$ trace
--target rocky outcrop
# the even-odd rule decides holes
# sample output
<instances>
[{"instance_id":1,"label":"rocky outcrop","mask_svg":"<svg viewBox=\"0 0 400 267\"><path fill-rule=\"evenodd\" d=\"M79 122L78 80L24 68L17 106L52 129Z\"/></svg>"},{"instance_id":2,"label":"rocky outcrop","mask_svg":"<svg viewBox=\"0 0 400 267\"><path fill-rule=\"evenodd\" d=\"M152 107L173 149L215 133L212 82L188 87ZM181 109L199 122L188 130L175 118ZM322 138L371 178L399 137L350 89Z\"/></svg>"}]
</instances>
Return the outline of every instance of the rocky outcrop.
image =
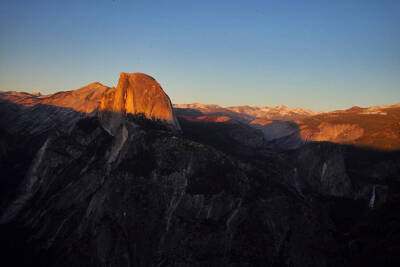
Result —
<instances>
[{"instance_id":1,"label":"rocky outcrop","mask_svg":"<svg viewBox=\"0 0 400 267\"><path fill-rule=\"evenodd\" d=\"M300 133L303 139L307 141L328 141L338 143L349 143L354 141L363 136L364 132L363 128L356 124L336 124L325 122L321 122L316 129L306 126L301 127Z\"/></svg>"},{"instance_id":2,"label":"rocky outcrop","mask_svg":"<svg viewBox=\"0 0 400 267\"><path fill-rule=\"evenodd\" d=\"M117 88L110 89L103 97L100 107L101 116L107 128L113 133L119 126L123 120L122 116L129 115L144 115L147 119L158 120L165 122L174 129L179 130L180 128L179 124L174 114L171 101L168 96L154 78L142 73L121 73Z\"/></svg>"},{"instance_id":3,"label":"rocky outcrop","mask_svg":"<svg viewBox=\"0 0 400 267\"><path fill-rule=\"evenodd\" d=\"M327 143L316 143L304 146L293 153L295 157L293 161L295 164L294 175L294 179L297 184L297 188L302 192L307 191L313 191L325 196L329 196L353 198L357 198L359 196L355 192L352 181L347 172L343 149L339 146Z\"/></svg>"}]
</instances>

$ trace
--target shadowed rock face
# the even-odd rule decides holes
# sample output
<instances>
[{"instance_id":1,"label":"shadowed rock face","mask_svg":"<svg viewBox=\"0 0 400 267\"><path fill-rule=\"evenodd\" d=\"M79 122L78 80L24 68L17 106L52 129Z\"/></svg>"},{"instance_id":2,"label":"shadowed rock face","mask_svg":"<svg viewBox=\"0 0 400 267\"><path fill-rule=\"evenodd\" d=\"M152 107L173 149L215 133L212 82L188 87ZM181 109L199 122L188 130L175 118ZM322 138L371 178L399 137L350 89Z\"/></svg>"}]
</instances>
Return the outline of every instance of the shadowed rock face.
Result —
<instances>
[{"instance_id":1,"label":"shadowed rock face","mask_svg":"<svg viewBox=\"0 0 400 267\"><path fill-rule=\"evenodd\" d=\"M270 178L268 173L254 171L251 165L242 163L211 147L190 140L171 131L156 130L139 126L128 120L124 122L126 138L121 147L117 136L112 136L102 128L102 122L95 116L86 116L77 122L69 133L61 133L50 135L35 155L18 193L0 213L0 232L5 244L15 241L18 254L32 253L31 258L20 257L24 264L14 266L127 266L327 266L344 266L345 260L340 257L341 249L332 237L325 217L318 217L318 208L308 204L293 190L284 187ZM120 146L114 161L108 160L114 153L116 145ZM18 229L25 230L19 234Z\"/></svg>"},{"instance_id":2,"label":"shadowed rock face","mask_svg":"<svg viewBox=\"0 0 400 267\"><path fill-rule=\"evenodd\" d=\"M103 119L106 123L109 129L114 129L119 126L121 119L120 114L126 115L130 114L134 115L141 114L150 119L155 119L164 121L171 125L174 128L179 130L180 128L179 124L175 117L170 99L155 79L145 74L139 73L121 73L117 87L110 90L105 94L100 105L100 109L103 113Z\"/></svg>"},{"instance_id":3,"label":"shadowed rock face","mask_svg":"<svg viewBox=\"0 0 400 267\"><path fill-rule=\"evenodd\" d=\"M252 121L249 125L253 127L262 131L264 135L266 140L269 141L283 137L288 136L298 131L298 127L297 124L291 121L268 120L264 119L257 119Z\"/></svg>"}]
</instances>

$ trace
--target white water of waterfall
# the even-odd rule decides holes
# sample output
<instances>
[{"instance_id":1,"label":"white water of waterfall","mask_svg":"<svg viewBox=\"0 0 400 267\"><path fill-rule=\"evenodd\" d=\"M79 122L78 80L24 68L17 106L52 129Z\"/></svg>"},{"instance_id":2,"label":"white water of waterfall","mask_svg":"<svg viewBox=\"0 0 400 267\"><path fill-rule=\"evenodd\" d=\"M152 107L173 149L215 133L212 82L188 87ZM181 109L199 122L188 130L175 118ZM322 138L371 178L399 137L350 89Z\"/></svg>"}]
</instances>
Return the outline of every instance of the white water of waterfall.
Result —
<instances>
[{"instance_id":1,"label":"white water of waterfall","mask_svg":"<svg viewBox=\"0 0 400 267\"><path fill-rule=\"evenodd\" d=\"M373 208L375 203L376 194L375 190L376 191L375 187L377 186L373 185L373 189L369 204L369 207L372 208Z\"/></svg>"}]
</instances>

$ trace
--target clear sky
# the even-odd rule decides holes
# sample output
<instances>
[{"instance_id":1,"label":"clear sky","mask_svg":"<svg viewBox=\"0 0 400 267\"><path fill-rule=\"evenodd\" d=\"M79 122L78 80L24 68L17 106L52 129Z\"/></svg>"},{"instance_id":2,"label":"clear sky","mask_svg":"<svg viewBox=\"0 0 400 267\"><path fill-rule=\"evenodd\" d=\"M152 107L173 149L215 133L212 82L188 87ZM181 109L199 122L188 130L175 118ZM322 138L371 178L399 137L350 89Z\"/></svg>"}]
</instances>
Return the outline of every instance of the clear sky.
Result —
<instances>
[{"instance_id":1,"label":"clear sky","mask_svg":"<svg viewBox=\"0 0 400 267\"><path fill-rule=\"evenodd\" d=\"M290 107L301 107L316 110L329 110L347 108L355 105L364 106L400 103L400 1L374 0L347 1L333 0L302 1L298 0L254 1L189 1L161 0L157 1L99 0L24 0L0 0L0 90L38 91L45 93L75 89L95 81L111 86L116 86L120 72L144 72L157 79L174 103L186 103L199 102L208 104L273 106L284 104Z\"/></svg>"}]
</instances>

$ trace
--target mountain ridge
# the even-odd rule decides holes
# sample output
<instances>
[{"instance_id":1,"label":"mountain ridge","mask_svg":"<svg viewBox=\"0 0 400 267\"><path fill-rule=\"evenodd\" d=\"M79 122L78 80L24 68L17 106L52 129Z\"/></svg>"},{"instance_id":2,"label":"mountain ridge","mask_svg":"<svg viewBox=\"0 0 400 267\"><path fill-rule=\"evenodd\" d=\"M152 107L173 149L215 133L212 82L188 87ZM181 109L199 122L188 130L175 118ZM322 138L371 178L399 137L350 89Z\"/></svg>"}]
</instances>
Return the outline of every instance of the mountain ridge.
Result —
<instances>
[{"instance_id":1,"label":"mountain ridge","mask_svg":"<svg viewBox=\"0 0 400 267\"><path fill-rule=\"evenodd\" d=\"M392 108L400 108L400 102L394 104L388 105L380 105L363 107L355 106L345 109L340 109L328 111L315 111L308 109L304 109L300 107L290 108L283 104L275 106L253 106L249 105L227 106L223 106L216 104L203 104L199 102L192 102L194 103L180 104L173 104L173 108L185 108L210 110L214 108L219 109L224 109L234 111L238 111L246 109L254 110L256 111L260 110L265 112L274 111L284 111L291 112L303 115L309 115L309 116L328 113L353 112L360 111L371 111ZM96 81L88 84L77 89L68 90L55 92L50 94L43 94L39 91L35 92L31 92L14 90L0 90L0 94L2 98L11 99L14 97L22 97L22 96L42 99L51 97L56 94L73 92L87 87L93 87L97 86L102 87L113 88ZM150 77L155 80L153 77L149 76ZM262 118L264 116L258 116ZM30 103L25 103L28 105Z\"/></svg>"},{"instance_id":2,"label":"mountain ridge","mask_svg":"<svg viewBox=\"0 0 400 267\"><path fill-rule=\"evenodd\" d=\"M142 113L147 117L164 120L175 129L180 129L177 117L195 122L231 123L232 120L246 124L263 132L266 140L284 149L292 149L311 141L329 141L337 143L358 145L387 150L393 150L400 149L400 132L398 123L400 104L386 105L367 107L360 107L354 106L344 110L336 110L328 112L315 112L298 108L291 108L281 105L275 107L239 106L224 107L214 104L203 104L199 103L185 104L173 104L153 77L141 73L137 73L132 76L146 77L151 88L156 88L159 93L145 94L138 99L146 99L144 103L151 103L153 98L161 97L159 103L164 103L159 110L148 104L134 103L133 93L126 99L126 89L105 86L98 82L94 82L75 90L65 91L47 95L34 94L14 91L0 92L0 98L5 99L23 106L32 107L39 104L70 108L79 112L89 113L107 108L110 112L131 114ZM123 90L119 93L120 107L116 108L105 104L105 95L114 95L117 90ZM122 80L126 80L120 86L125 82L129 88L129 74L121 73ZM139 86L137 92L144 92Z\"/></svg>"}]
</instances>

